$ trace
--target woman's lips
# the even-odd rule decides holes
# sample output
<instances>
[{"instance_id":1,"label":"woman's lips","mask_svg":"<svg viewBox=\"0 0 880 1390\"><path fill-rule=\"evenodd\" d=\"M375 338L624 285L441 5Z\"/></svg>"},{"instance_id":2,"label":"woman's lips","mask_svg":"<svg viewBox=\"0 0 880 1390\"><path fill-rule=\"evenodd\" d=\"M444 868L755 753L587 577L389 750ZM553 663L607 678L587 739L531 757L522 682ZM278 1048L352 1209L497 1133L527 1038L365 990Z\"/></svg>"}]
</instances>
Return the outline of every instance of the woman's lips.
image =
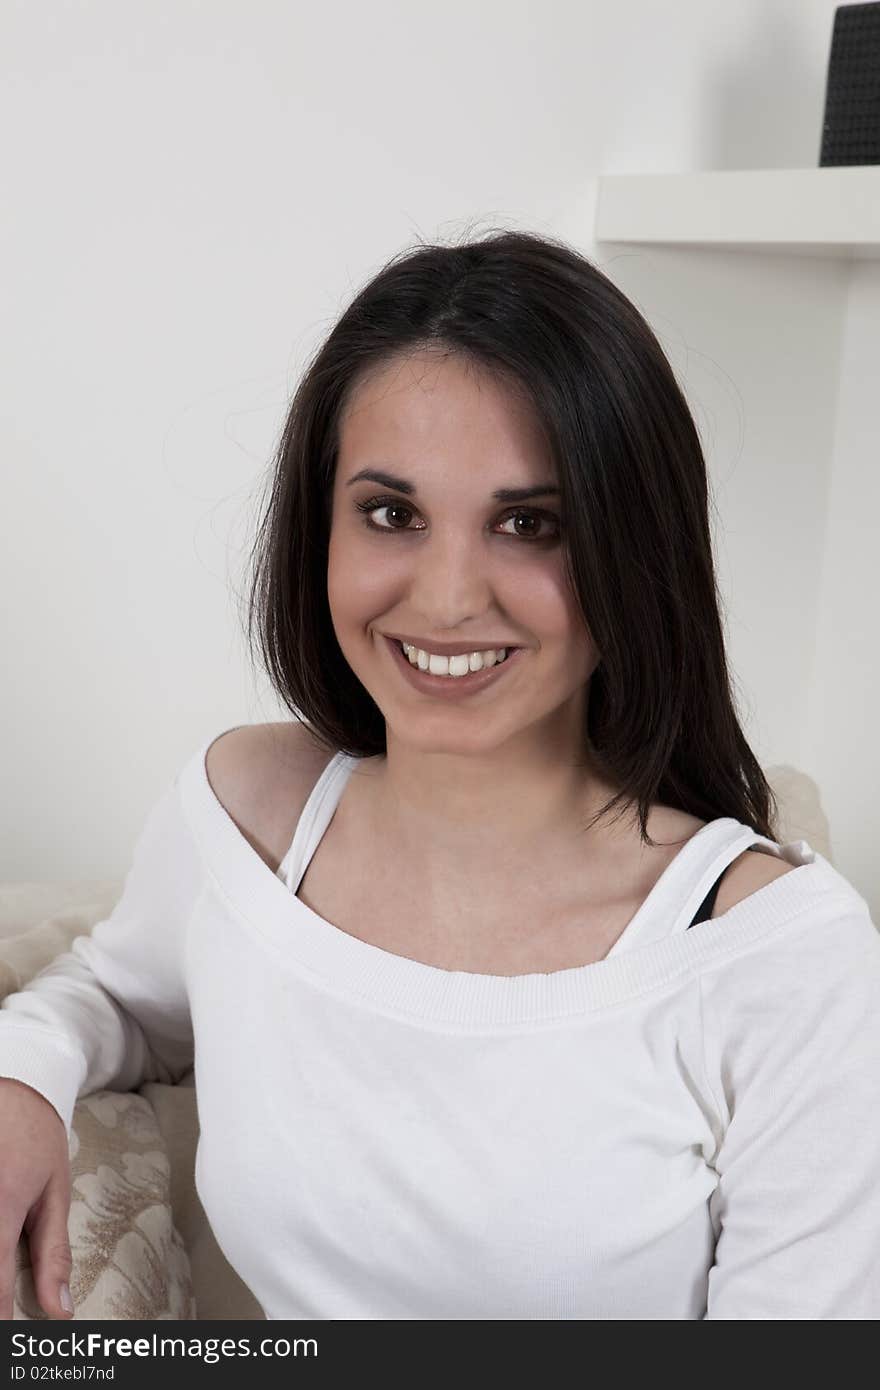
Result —
<instances>
[{"instance_id":1,"label":"woman's lips","mask_svg":"<svg viewBox=\"0 0 880 1390\"><path fill-rule=\"evenodd\" d=\"M510 649L503 662L497 663L490 668L472 672L460 677L436 675L414 666L403 652L398 640L385 636L384 640L388 644L392 657L404 676L414 688L426 694L447 699L462 698L470 694L474 694L502 679L508 667L517 667L524 649L519 647Z\"/></svg>"}]
</instances>

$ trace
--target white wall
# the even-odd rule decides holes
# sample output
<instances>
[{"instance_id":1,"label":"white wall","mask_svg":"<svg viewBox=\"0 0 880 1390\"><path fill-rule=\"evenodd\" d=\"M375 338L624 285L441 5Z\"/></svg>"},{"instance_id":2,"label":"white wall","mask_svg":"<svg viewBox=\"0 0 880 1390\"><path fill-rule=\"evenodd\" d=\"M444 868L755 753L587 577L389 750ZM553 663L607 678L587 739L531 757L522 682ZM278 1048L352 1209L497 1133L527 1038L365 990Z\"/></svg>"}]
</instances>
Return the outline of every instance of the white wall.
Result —
<instances>
[{"instance_id":1,"label":"white wall","mask_svg":"<svg viewBox=\"0 0 880 1390\"><path fill-rule=\"evenodd\" d=\"M877 615L878 553L880 546L880 428L878 424L878 364L880 360L880 263L864 261L851 266L845 308L836 428L826 486L826 528L815 617L815 646L808 692L803 760L820 785L831 822L835 863L869 900L875 922L880 921L880 865L876 795L880 779L880 754L875 723L880 703L880 626ZM800 570L808 570L814 557L804 556Z\"/></svg>"},{"instance_id":2,"label":"white wall","mask_svg":"<svg viewBox=\"0 0 880 1390\"><path fill-rule=\"evenodd\" d=\"M0 21L0 118L6 137L1 255L5 271L0 444L3 459L2 560L4 650L2 878L56 880L123 875L148 806L196 745L227 726L280 716L267 681L252 679L237 609L259 488L301 366L357 286L410 239L507 224L564 236L602 263L591 237L597 172L816 166L834 0L676 0L671 4L503 0L354 4L84 1L68 6L7 5ZM869 522L855 495L872 482L870 457L857 443L870 404L866 374L848 427L834 438L811 431L809 411L835 387L829 343L819 344L808 389L749 372L757 302L746 302L727 339L703 302L674 293L702 272L695 259L659 286L650 261L631 261L630 278L684 372L692 407L711 432L710 467L719 484L722 564L735 608L730 650L761 759L797 762L833 790L832 834L844 873L867 841L857 814L866 764L836 766L810 738L817 701L833 719L868 718L857 693L877 681L864 604L839 626L850 592L852 535ZM741 444L750 431L801 430L812 459L792 508L789 482ZM852 354L870 337L870 322L841 324L829 305L829 334L844 332ZM760 546L737 542L759 498ZM825 508L830 496L835 540L826 545ZM761 597L768 582L781 590L771 610Z\"/></svg>"}]
</instances>

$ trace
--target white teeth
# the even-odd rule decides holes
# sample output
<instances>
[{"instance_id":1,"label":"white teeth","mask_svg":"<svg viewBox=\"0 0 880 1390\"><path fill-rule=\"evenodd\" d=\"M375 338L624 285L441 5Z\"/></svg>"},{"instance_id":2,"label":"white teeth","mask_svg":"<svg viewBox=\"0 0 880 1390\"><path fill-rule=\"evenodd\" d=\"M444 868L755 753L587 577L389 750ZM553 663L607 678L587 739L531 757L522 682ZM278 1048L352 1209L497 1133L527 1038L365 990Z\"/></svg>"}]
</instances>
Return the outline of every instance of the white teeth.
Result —
<instances>
[{"instance_id":1,"label":"white teeth","mask_svg":"<svg viewBox=\"0 0 880 1390\"><path fill-rule=\"evenodd\" d=\"M507 654L507 649L503 648L495 650L479 651L448 657L438 655L413 647L406 643L400 643L403 651L412 665L417 665L421 670L440 675L456 678L478 670L488 668L503 661Z\"/></svg>"}]
</instances>

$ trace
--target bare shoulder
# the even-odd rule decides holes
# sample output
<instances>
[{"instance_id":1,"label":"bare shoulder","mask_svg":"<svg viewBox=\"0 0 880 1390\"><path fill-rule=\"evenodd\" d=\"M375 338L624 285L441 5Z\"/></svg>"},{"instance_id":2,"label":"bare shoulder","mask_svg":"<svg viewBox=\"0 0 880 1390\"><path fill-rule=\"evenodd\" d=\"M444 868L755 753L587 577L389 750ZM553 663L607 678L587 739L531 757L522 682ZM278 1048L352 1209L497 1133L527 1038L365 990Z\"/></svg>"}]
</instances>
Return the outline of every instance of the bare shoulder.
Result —
<instances>
[{"instance_id":1,"label":"bare shoulder","mask_svg":"<svg viewBox=\"0 0 880 1390\"><path fill-rule=\"evenodd\" d=\"M744 899L797 866L793 865L768 853L747 850L732 862L722 877L711 916L718 917Z\"/></svg>"},{"instance_id":2,"label":"bare shoulder","mask_svg":"<svg viewBox=\"0 0 880 1390\"><path fill-rule=\"evenodd\" d=\"M332 755L300 721L291 721L243 726L223 732L210 746L205 757L206 774L213 792L244 837L274 873L289 848L300 814L311 789Z\"/></svg>"}]
</instances>

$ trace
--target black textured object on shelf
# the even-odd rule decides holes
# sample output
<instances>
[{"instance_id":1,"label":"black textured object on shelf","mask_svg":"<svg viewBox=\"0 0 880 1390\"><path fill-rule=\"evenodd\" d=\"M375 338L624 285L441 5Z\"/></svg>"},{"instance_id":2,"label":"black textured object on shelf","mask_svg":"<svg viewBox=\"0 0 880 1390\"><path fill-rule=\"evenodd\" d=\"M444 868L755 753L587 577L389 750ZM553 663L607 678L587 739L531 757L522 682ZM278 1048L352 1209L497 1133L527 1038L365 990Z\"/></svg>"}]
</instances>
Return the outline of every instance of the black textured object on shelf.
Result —
<instances>
[{"instance_id":1,"label":"black textured object on shelf","mask_svg":"<svg viewBox=\"0 0 880 1390\"><path fill-rule=\"evenodd\" d=\"M880 164L880 2L840 5L835 12L827 79L820 166L861 165Z\"/></svg>"}]
</instances>

